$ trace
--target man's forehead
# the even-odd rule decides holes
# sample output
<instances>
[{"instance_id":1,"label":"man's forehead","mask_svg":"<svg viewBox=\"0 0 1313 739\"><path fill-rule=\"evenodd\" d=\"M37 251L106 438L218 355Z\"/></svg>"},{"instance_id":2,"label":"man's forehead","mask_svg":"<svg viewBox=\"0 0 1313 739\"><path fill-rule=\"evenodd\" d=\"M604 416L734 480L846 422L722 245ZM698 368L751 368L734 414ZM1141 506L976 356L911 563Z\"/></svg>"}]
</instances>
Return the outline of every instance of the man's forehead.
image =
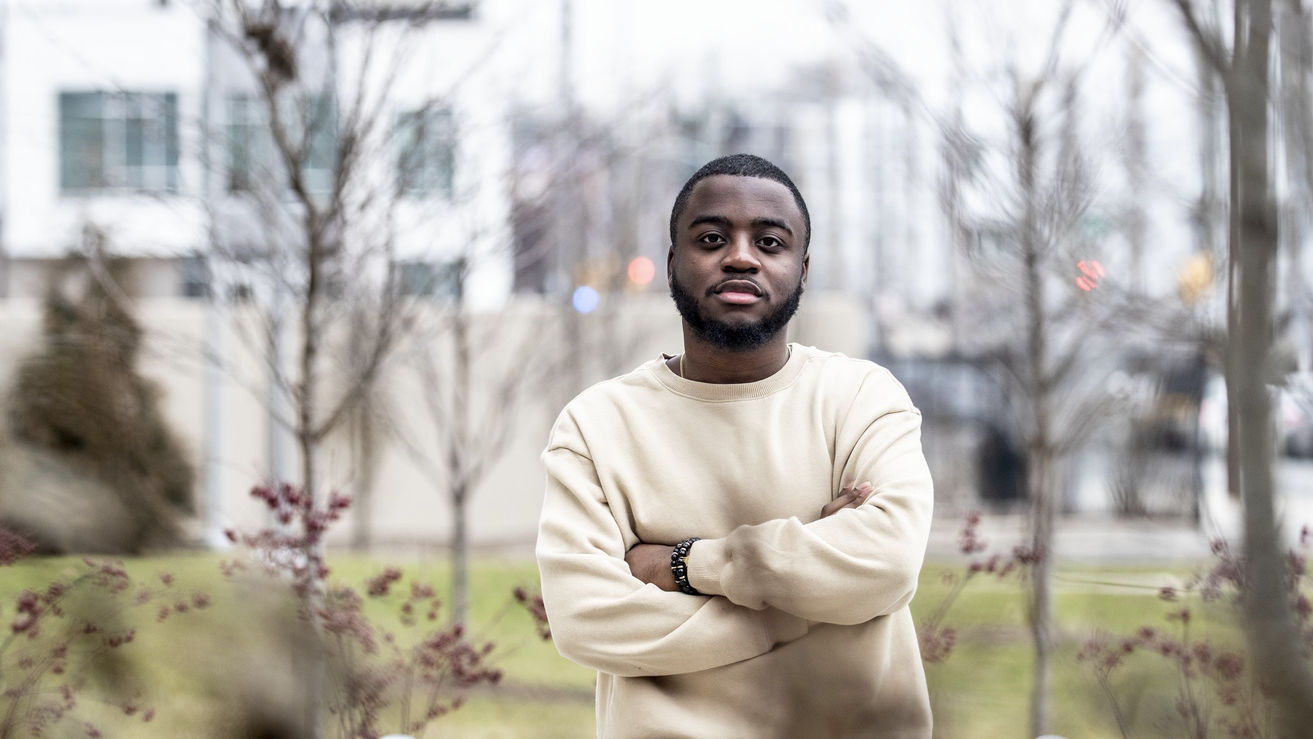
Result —
<instances>
[{"instance_id":1,"label":"man's forehead","mask_svg":"<svg viewBox=\"0 0 1313 739\"><path fill-rule=\"evenodd\" d=\"M707 211L728 207L750 207L768 212L772 215L793 221L800 227L802 223L802 215L790 190L781 183L767 178L733 175L712 175L696 183L690 194L688 206L680 220L687 222L701 215L708 215Z\"/></svg>"}]
</instances>

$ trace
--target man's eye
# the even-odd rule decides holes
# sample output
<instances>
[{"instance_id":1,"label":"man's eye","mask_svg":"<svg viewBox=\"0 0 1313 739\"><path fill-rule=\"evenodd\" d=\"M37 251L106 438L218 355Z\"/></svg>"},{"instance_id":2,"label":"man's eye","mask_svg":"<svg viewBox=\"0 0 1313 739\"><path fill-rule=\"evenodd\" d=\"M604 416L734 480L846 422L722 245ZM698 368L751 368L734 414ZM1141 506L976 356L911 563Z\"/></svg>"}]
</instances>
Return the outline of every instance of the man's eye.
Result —
<instances>
[{"instance_id":1,"label":"man's eye","mask_svg":"<svg viewBox=\"0 0 1313 739\"><path fill-rule=\"evenodd\" d=\"M714 233L708 233L698 238L698 242L706 244L719 244L724 242L724 238L720 234Z\"/></svg>"},{"instance_id":2,"label":"man's eye","mask_svg":"<svg viewBox=\"0 0 1313 739\"><path fill-rule=\"evenodd\" d=\"M764 248L775 249L781 248L785 245L779 239L773 236L766 236L759 240L759 242Z\"/></svg>"}]
</instances>

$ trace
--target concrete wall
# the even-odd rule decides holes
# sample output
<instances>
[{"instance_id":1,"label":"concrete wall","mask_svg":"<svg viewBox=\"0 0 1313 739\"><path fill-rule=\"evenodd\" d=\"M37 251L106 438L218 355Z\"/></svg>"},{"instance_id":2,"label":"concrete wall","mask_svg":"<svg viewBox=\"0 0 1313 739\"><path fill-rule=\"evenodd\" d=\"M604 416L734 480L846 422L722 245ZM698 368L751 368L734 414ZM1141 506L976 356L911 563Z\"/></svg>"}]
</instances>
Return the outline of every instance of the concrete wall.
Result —
<instances>
[{"instance_id":1,"label":"concrete wall","mask_svg":"<svg viewBox=\"0 0 1313 739\"><path fill-rule=\"evenodd\" d=\"M630 369L662 352L677 353L682 345L679 321L667 295L654 292L609 297L595 313L581 316L535 298L517 298L503 312L474 315L470 328L476 343L471 423L486 421L492 413L508 420L505 446L471 497L471 537L475 546L529 546L535 533L544 481L538 457L559 407L584 386ZM210 340L225 364L211 393L218 403L207 403L207 366L204 360L207 303L200 301L158 298L139 301L139 315L150 336L138 369L163 387L164 412L192 454L198 469L198 511L192 528L198 538L228 526L251 528L265 524L262 511L248 499L250 486L269 477L272 430L266 410L268 391L258 318L249 307L233 306L211 323L222 328ZM395 353L383 381L394 427L433 465L419 464L403 444L383 439L370 509L371 538L377 545L431 547L447 541L452 512L425 466L440 468L445 450L442 427L435 424L426 402L427 394L450 388L444 363L451 334L439 310L418 311L415 327ZM794 340L859 357L866 354L867 318L859 301L837 294L809 293L791 329ZM39 341L40 307L36 300L0 300L0 388L7 392L14 367ZM346 433L340 433L323 446L329 484L345 493L358 493L358 466ZM516 366L545 367L556 362L560 369L532 385L521 400L508 409L496 412L496 385ZM422 377L415 368L426 350L437 359L437 382ZM350 518L336 530L333 541L347 543L357 521ZM340 360L349 343L344 331L327 364ZM298 470L295 458L282 460L282 470ZM214 496L207 521L205 495ZM207 428L218 432L207 448ZM206 490L207 461L213 465Z\"/></svg>"}]
</instances>

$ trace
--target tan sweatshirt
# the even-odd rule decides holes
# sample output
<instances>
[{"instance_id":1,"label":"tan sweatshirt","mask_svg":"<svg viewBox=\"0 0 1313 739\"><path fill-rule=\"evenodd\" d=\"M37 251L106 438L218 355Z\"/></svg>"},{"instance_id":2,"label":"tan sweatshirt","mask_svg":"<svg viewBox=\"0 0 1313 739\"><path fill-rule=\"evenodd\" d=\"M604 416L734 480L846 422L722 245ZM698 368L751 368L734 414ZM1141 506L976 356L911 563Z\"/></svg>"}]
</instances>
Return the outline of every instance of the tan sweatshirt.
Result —
<instances>
[{"instance_id":1,"label":"tan sweatshirt","mask_svg":"<svg viewBox=\"0 0 1313 739\"><path fill-rule=\"evenodd\" d=\"M915 630L908 608L925 552L932 511L932 482L920 446L920 416L901 385L879 365L794 344L787 364L770 378L743 384L710 384L684 380L658 359L580 393L560 414L543 455L548 478L536 552L552 634L562 656L597 670L597 729L602 737L928 737L932 719ZM671 544L696 536L689 560L689 581L703 596L667 592L632 577L623 556L636 542ZM875 490L863 505L820 520L820 510L848 483L870 480Z\"/></svg>"}]
</instances>

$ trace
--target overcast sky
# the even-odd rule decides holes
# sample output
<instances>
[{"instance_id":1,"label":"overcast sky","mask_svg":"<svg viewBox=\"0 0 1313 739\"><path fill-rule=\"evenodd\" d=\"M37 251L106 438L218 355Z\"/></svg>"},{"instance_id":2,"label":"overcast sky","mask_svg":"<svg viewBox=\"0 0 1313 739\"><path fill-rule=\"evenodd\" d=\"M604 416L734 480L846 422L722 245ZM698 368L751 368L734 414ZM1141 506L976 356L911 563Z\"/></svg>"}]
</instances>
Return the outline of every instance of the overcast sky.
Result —
<instances>
[{"instance_id":1,"label":"overcast sky","mask_svg":"<svg viewBox=\"0 0 1313 739\"><path fill-rule=\"evenodd\" d=\"M575 22L578 93L589 101L625 97L628 91L664 87L681 96L702 88L748 90L778 86L799 66L837 56L852 58L851 42L854 37L869 39L902 59L916 59L911 71L927 80L945 74L945 56L930 49L944 34L937 32L939 2L866 3L856 37L827 20L825 0L670 0L658 3L605 0L573 0Z\"/></svg>"},{"instance_id":2,"label":"overcast sky","mask_svg":"<svg viewBox=\"0 0 1313 739\"><path fill-rule=\"evenodd\" d=\"M595 104L629 100L667 91L686 101L707 94L777 89L800 66L828 60L853 63L862 48L875 49L893 59L926 101L937 107L947 102L953 70L949 41L949 18L958 26L964 54L976 78L965 83L980 88L1001 77L1004 67L1015 64L1025 75L1041 67L1059 3L1050 0L893 0L886 2L814 0L667 0L658 3L633 0L568 0L573 8L575 90L581 99ZM1110 0L1079 0L1063 41L1065 63L1093 60L1087 81L1094 104L1114 105L1121 99L1116 91L1124 82L1124 48L1128 41L1143 47L1151 83L1179 86L1193 84L1192 62L1167 2L1128 3L1129 22L1114 45L1106 43ZM846 21L830 20L835 5L849 9ZM560 34L560 28L539 31Z\"/></svg>"}]
</instances>

